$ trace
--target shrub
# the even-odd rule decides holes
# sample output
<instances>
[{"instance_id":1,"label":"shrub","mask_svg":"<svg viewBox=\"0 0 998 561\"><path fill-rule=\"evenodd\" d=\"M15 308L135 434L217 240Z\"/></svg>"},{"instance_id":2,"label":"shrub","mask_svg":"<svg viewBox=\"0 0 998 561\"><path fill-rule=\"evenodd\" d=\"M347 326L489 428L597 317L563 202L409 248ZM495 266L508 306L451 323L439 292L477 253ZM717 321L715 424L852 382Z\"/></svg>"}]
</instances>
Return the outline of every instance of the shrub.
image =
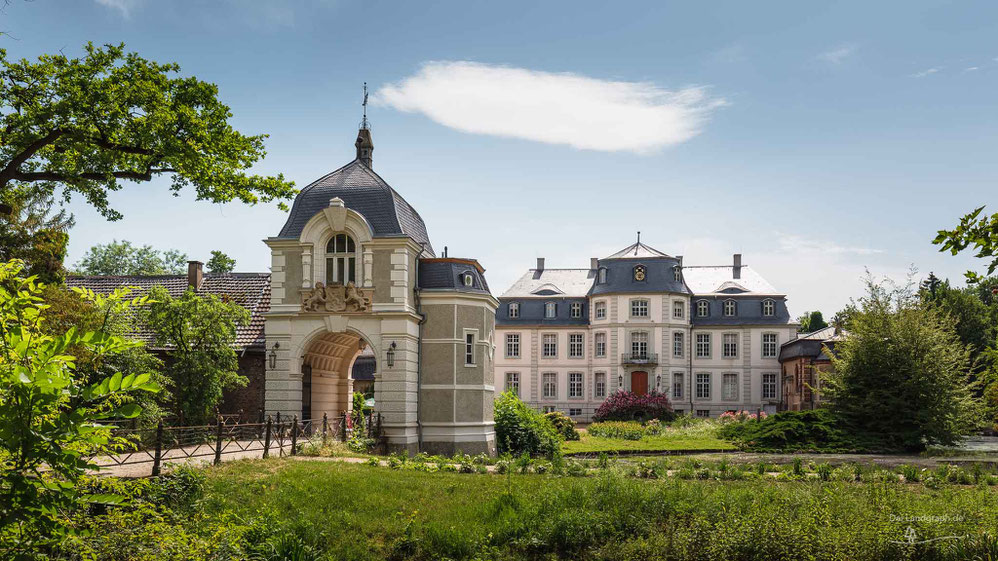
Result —
<instances>
[{"instance_id":1,"label":"shrub","mask_svg":"<svg viewBox=\"0 0 998 561\"><path fill-rule=\"evenodd\" d=\"M553 411L544 415L546 419L553 425L555 429L562 437L565 441L576 441L580 439L580 435L576 428L576 424L574 420L560 411Z\"/></svg>"},{"instance_id":2,"label":"shrub","mask_svg":"<svg viewBox=\"0 0 998 561\"><path fill-rule=\"evenodd\" d=\"M541 414L533 410L511 392L505 392L495 400L494 407L495 427L498 451L502 454L541 456L553 457L560 452L561 439L554 426Z\"/></svg>"},{"instance_id":3,"label":"shrub","mask_svg":"<svg viewBox=\"0 0 998 561\"><path fill-rule=\"evenodd\" d=\"M766 419L768 415L764 412L760 411L758 414L743 410L739 412L731 411L726 411L719 416L719 420L723 425L731 422L742 422Z\"/></svg>"},{"instance_id":4,"label":"shrub","mask_svg":"<svg viewBox=\"0 0 998 561\"><path fill-rule=\"evenodd\" d=\"M722 426L719 432L720 436L736 442L745 449L787 451L810 450L833 451L865 450L875 446L868 441L856 439L843 430L836 416L826 408L806 411L789 411L776 414L758 422L734 423L730 422Z\"/></svg>"},{"instance_id":5,"label":"shrub","mask_svg":"<svg viewBox=\"0 0 998 561\"><path fill-rule=\"evenodd\" d=\"M640 395L630 392L620 390L607 398L597 410L593 417L593 421L645 421L651 419L657 419L669 421L675 417L667 395L653 391L648 394Z\"/></svg>"},{"instance_id":6,"label":"shrub","mask_svg":"<svg viewBox=\"0 0 998 561\"><path fill-rule=\"evenodd\" d=\"M640 440L646 434L646 429L641 424L636 422L614 421L592 423L587 430L588 434L595 437L620 439L629 440Z\"/></svg>"}]
</instances>

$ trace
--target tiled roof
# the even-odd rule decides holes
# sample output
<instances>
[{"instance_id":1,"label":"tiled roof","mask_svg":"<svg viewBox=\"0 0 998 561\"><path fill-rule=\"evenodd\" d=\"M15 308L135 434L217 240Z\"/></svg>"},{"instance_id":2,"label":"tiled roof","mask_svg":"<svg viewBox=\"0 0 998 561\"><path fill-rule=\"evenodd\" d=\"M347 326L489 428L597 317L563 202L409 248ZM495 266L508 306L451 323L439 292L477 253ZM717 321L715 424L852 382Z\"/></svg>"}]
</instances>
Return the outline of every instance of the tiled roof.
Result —
<instances>
[{"instance_id":1,"label":"tiled roof","mask_svg":"<svg viewBox=\"0 0 998 561\"><path fill-rule=\"evenodd\" d=\"M271 289L269 273L227 273L221 274L205 273L197 294L202 295L209 294L228 299L246 309L250 315L250 321L247 325L237 328L236 348L265 348L264 315L270 308ZM120 287L135 287L134 295L142 295L155 286L164 286L173 298L181 296L188 288L187 275L161 275L159 276L69 276L66 280L66 286L87 288L101 294L107 294ZM154 334L145 326L140 326L134 336L152 346L155 342Z\"/></svg>"},{"instance_id":2,"label":"tiled roof","mask_svg":"<svg viewBox=\"0 0 998 561\"><path fill-rule=\"evenodd\" d=\"M324 208L328 207L331 199L337 197L344 201L345 206L363 215L372 227L374 237L409 236L418 243L425 243L428 252L433 253L424 222L414 208L376 173L357 159L320 178L303 189L296 197L289 216L278 237L283 238L298 238L308 221Z\"/></svg>"},{"instance_id":3,"label":"tiled roof","mask_svg":"<svg viewBox=\"0 0 998 561\"><path fill-rule=\"evenodd\" d=\"M725 266L684 266L682 270L683 277L687 285L695 295L752 293L758 295L781 295L774 287L748 266L741 266L740 278L734 278L734 266L729 265Z\"/></svg>"},{"instance_id":4,"label":"tiled roof","mask_svg":"<svg viewBox=\"0 0 998 561\"><path fill-rule=\"evenodd\" d=\"M544 269L539 271L535 269L531 269L500 296L504 298L543 297L554 292L561 297L586 297L594 281L595 271L590 269ZM552 292L552 287L558 290Z\"/></svg>"}]
</instances>

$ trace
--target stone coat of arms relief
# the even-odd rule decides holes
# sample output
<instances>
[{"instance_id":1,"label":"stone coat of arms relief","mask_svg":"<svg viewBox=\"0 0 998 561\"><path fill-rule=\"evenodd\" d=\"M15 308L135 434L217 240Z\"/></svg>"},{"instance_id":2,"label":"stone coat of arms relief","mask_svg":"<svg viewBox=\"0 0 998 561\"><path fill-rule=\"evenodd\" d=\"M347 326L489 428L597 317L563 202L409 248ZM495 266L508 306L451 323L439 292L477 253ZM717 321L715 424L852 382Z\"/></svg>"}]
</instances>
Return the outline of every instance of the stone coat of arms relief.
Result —
<instances>
[{"instance_id":1,"label":"stone coat of arms relief","mask_svg":"<svg viewBox=\"0 0 998 561\"><path fill-rule=\"evenodd\" d=\"M339 284L325 285L321 282L316 282L314 289L303 289L302 294L302 312L329 312L352 313L368 312L371 308L371 299L373 291L369 289L358 289L352 281L344 285Z\"/></svg>"}]
</instances>

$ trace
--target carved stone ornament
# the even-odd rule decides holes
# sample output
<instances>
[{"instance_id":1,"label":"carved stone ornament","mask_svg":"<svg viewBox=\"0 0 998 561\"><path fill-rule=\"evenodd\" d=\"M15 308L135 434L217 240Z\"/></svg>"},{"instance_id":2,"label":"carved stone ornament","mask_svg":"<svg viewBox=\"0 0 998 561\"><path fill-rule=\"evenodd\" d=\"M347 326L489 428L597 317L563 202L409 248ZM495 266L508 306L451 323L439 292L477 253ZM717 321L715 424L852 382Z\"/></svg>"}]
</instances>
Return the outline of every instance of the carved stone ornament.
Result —
<instances>
[{"instance_id":1,"label":"carved stone ornament","mask_svg":"<svg viewBox=\"0 0 998 561\"><path fill-rule=\"evenodd\" d=\"M314 289L303 289L302 294L302 312L326 312L355 313L368 312L371 308L371 290L358 289L352 281L344 285L339 284L325 285L321 282L316 282Z\"/></svg>"}]
</instances>

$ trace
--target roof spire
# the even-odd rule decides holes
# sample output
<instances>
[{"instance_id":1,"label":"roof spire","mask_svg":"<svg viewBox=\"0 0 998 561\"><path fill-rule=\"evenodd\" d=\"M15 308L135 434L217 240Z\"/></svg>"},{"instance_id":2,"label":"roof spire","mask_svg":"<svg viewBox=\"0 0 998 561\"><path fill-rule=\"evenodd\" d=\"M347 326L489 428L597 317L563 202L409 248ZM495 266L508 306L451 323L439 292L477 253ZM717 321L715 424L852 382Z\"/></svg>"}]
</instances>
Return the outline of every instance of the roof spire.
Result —
<instances>
[{"instance_id":1,"label":"roof spire","mask_svg":"<svg viewBox=\"0 0 998 561\"><path fill-rule=\"evenodd\" d=\"M363 117L355 143L356 151L356 159L369 168L373 168L373 141L371 135L369 123L367 119L366 113L368 102L368 94L366 81L364 82L363 91Z\"/></svg>"},{"instance_id":2,"label":"roof spire","mask_svg":"<svg viewBox=\"0 0 998 561\"><path fill-rule=\"evenodd\" d=\"M638 249L641 245L640 238L641 232L637 230L637 242L635 246L635 255L637 255L638 251Z\"/></svg>"}]
</instances>

